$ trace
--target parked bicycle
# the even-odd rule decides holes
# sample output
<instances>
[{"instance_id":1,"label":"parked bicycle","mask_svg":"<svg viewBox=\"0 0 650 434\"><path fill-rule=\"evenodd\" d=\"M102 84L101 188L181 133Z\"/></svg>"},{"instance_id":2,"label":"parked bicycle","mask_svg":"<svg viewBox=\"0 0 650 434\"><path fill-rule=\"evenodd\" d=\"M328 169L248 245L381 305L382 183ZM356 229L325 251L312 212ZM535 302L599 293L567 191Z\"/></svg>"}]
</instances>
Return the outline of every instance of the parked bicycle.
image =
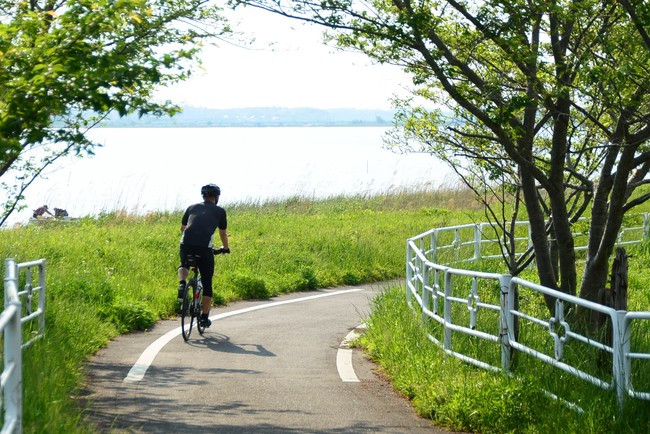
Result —
<instances>
[{"instance_id":1,"label":"parked bicycle","mask_svg":"<svg viewBox=\"0 0 650 434\"><path fill-rule=\"evenodd\" d=\"M198 267L198 263L199 255L188 255L187 260L187 266L191 273L191 277L189 278L185 287L185 292L181 306L181 322L182 334L185 341L189 340L193 328L195 324L200 335L203 335L206 327L201 323L200 318L202 310L203 288ZM225 254L224 248L213 249L213 255Z\"/></svg>"}]
</instances>

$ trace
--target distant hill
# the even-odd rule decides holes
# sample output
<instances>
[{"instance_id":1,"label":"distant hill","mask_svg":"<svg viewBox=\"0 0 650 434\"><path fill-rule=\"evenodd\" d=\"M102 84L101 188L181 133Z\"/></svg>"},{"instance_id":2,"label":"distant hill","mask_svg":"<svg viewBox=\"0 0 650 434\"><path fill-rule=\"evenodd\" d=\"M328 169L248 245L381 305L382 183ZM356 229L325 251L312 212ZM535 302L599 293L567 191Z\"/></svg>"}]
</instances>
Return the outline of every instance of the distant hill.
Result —
<instances>
[{"instance_id":1,"label":"distant hill","mask_svg":"<svg viewBox=\"0 0 650 434\"><path fill-rule=\"evenodd\" d=\"M140 118L134 115L121 118L114 116L103 122L102 126L107 127L254 127L277 126L379 126L392 125L394 111L384 110L350 109L281 108L277 107L218 109L210 109L191 107L183 107L183 112L173 117L165 117L161 118L150 116Z\"/></svg>"}]
</instances>

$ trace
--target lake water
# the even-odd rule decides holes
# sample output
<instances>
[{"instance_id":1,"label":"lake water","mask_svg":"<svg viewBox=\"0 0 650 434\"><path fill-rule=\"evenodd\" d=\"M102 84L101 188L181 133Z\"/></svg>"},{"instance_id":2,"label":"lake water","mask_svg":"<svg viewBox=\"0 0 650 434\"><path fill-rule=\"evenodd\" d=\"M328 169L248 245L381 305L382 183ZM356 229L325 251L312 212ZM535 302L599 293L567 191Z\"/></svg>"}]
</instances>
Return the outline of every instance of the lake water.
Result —
<instances>
[{"instance_id":1,"label":"lake water","mask_svg":"<svg viewBox=\"0 0 650 434\"><path fill-rule=\"evenodd\" d=\"M399 154L383 148L382 137L389 127L266 127L262 128L102 128L91 131L89 136L103 145L93 157L80 159L71 157L58 162L56 167L48 171L46 178L36 181L26 193L27 210L14 215L7 224L29 220L32 210L43 204L66 209L72 217L87 216L120 209L139 214L157 210L179 210L200 200L200 185L216 182L222 189L221 204L248 202L263 202L295 196L322 198L338 195L371 194L426 186L433 188L450 181L450 169L428 154Z\"/></svg>"}]
</instances>

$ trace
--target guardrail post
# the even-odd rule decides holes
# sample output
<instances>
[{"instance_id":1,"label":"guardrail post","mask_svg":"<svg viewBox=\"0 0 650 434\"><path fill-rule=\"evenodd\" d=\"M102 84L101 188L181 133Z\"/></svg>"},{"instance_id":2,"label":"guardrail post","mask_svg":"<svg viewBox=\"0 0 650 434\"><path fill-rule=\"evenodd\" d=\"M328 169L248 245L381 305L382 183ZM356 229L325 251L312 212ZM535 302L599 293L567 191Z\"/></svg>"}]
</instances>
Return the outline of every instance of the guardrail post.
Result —
<instances>
[{"instance_id":1,"label":"guardrail post","mask_svg":"<svg viewBox=\"0 0 650 434\"><path fill-rule=\"evenodd\" d=\"M452 339L452 332L448 325L452 323L452 318L451 313L452 307L452 303L450 299L451 295L452 285L452 274L445 270L444 279L444 291L445 295L444 302L444 334L443 349L447 351L451 351Z\"/></svg>"},{"instance_id":2,"label":"guardrail post","mask_svg":"<svg viewBox=\"0 0 650 434\"><path fill-rule=\"evenodd\" d=\"M613 325L612 329L613 355L613 370L614 380L619 408L622 412L625 403L626 396L629 389L631 364L627 355L630 351L630 332L626 318L627 312L618 310L614 318L612 318Z\"/></svg>"},{"instance_id":3,"label":"guardrail post","mask_svg":"<svg viewBox=\"0 0 650 434\"><path fill-rule=\"evenodd\" d=\"M644 242L648 240L649 236L650 228L650 213L644 213L643 216L643 240Z\"/></svg>"},{"instance_id":4,"label":"guardrail post","mask_svg":"<svg viewBox=\"0 0 650 434\"><path fill-rule=\"evenodd\" d=\"M437 258L437 231L435 231L431 234L430 243L430 253L428 256L431 262L435 263Z\"/></svg>"},{"instance_id":5,"label":"guardrail post","mask_svg":"<svg viewBox=\"0 0 650 434\"><path fill-rule=\"evenodd\" d=\"M21 305L17 295L18 279L18 267L14 259L5 259L4 309L13 306L17 309L8 322L4 334L4 375L8 374L3 388L4 416L5 425L14 420L12 432L18 434L22 433L22 347Z\"/></svg>"},{"instance_id":6,"label":"guardrail post","mask_svg":"<svg viewBox=\"0 0 650 434\"><path fill-rule=\"evenodd\" d=\"M428 316L427 310L431 310L430 307L430 293L429 289L431 286L429 280L429 268L426 262L423 265L422 280L423 278L422 285L422 322L425 323Z\"/></svg>"},{"instance_id":7,"label":"guardrail post","mask_svg":"<svg viewBox=\"0 0 650 434\"><path fill-rule=\"evenodd\" d=\"M454 239L451 244L454 255L454 258L456 262L459 260L462 243L460 235L460 231L457 227L454 231Z\"/></svg>"},{"instance_id":8,"label":"guardrail post","mask_svg":"<svg viewBox=\"0 0 650 434\"><path fill-rule=\"evenodd\" d=\"M510 372L511 362L511 349L509 336L510 335L512 319L510 313L512 309L512 301L510 295L511 289L513 292L515 288L511 288L511 281L512 277L509 275L503 275L499 277L500 290L501 288L500 307L500 331L501 355L501 361L502 367L505 372Z\"/></svg>"},{"instance_id":9,"label":"guardrail post","mask_svg":"<svg viewBox=\"0 0 650 434\"><path fill-rule=\"evenodd\" d=\"M39 330L41 334L45 334L45 315L46 293L46 267L45 260L42 260L39 266L39 279L38 308L41 313L38 320L39 324Z\"/></svg>"},{"instance_id":10,"label":"guardrail post","mask_svg":"<svg viewBox=\"0 0 650 434\"><path fill-rule=\"evenodd\" d=\"M410 240L407 240L406 247L406 293L407 303L409 307L412 307L411 292L411 286L413 283L413 272L412 268L414 264L412 263L413 257L413 253L410 246Z\"/></svg>"},{"instance_id":11,"label":"guardrail post","mask_svg":"<svg viewBox=\"0 0 650 434\"><path fill-rule=\"evenodd\" d=\"M482 233L481 226L480 224L476 224L474 228L474 262L479 261L481 258L481 249Z\"/></svg>"}]
</instances>

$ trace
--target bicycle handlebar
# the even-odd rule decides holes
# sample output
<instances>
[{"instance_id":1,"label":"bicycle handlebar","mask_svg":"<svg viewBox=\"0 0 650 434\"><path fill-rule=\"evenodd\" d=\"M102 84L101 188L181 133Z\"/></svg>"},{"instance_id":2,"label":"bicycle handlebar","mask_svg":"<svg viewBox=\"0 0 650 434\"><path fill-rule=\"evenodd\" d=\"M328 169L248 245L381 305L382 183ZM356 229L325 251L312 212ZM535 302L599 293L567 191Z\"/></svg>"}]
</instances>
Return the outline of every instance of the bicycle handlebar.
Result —
<instances>
[{"instance_id":1,"label":"bicycle handlebar","mask_svg":"<svg viewBox=\"0 0 650 434\"><path fill-rule=\"evenodd\" d=\"M228 254L230 253L230 249L228 248L221 247L218 249L212 249L214 255L224 254Z\"/></svg>"}]
</instances>

